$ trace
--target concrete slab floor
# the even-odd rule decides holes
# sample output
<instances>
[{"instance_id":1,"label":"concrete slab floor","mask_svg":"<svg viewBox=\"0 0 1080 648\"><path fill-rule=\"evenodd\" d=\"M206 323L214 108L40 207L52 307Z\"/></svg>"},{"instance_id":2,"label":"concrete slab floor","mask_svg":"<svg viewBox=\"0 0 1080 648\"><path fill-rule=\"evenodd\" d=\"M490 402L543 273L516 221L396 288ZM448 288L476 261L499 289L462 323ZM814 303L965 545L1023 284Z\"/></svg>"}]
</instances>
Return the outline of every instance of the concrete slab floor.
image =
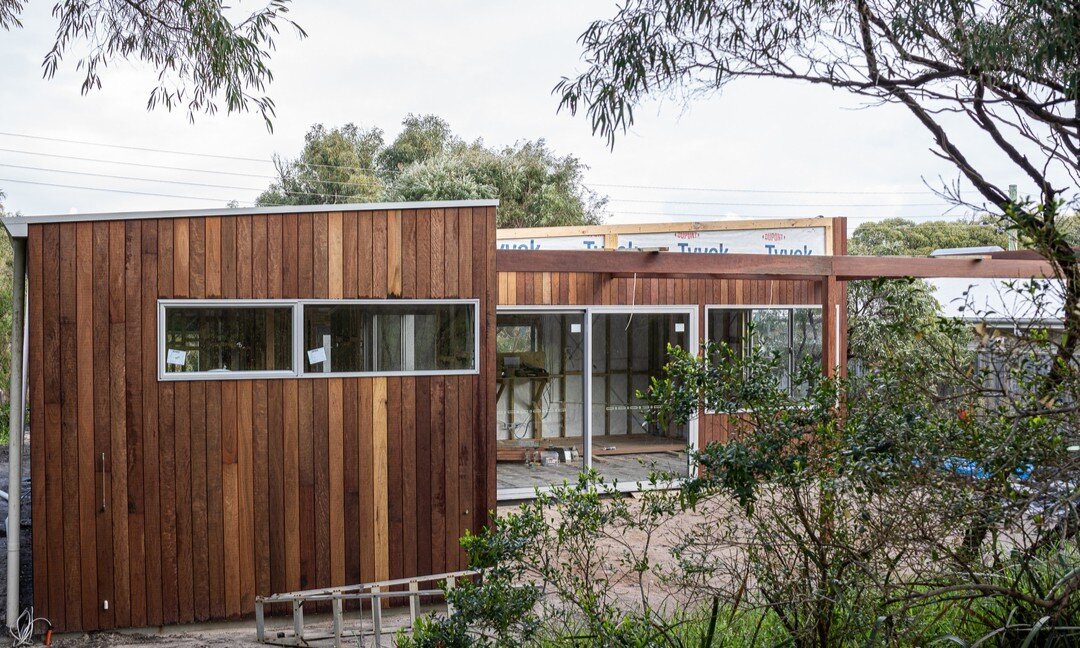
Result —
<instances>
[{"instance_id":1,"label":"concrete slab floor","mask_svg":"<svg viewBox=\"0 0 1080 648\"><path fill-rule=\"evenodd\" d=\"M620 455L598 456L593 458L593 466L606 480L616 480L620 483L632 483L647 480L651 471L669 472L686 475L688 471L688 454L684 452L663 452L634 455ZM545 487L565 481L575 482L581 470L581 463L560 463L550 466L545 466L520 462L498 462L496 473L498 489Z\"/></svg>"}]
</instances>

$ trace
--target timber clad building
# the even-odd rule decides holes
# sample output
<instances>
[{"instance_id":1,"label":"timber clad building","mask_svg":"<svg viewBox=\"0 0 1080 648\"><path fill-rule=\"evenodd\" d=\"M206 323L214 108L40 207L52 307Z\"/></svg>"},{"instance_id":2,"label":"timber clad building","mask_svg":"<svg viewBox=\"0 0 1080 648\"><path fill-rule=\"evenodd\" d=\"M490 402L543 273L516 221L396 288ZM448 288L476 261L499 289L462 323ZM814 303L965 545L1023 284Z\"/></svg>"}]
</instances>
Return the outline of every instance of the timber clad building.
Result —
<instances>
[{"instance_id":1,"label":"timber clad building","mask_svg":"<svg viewBox=\"0 0 1080 648\"><path fill-rule=\"evenodd\" d=\"M457 538L486 524L498 499L520 498L591 466L629 490L655 466L677 476L690 474L687 449L725 438L725 418L706 412L686 426L657 426L637 392L662 370L667 343L696 351L701 340L764 345L787 358L785 381L794 392L793 368L809 356L833 372L844 366L844 292L826 257L845 253L844 219L513 231L495 231L495 201L468 201L8 218L7 229L26 242L28 391L30 396L34 609L62 631L152 626L250 615L257 595L447 572L467 566Z\"/></svg>"}]
</instances>

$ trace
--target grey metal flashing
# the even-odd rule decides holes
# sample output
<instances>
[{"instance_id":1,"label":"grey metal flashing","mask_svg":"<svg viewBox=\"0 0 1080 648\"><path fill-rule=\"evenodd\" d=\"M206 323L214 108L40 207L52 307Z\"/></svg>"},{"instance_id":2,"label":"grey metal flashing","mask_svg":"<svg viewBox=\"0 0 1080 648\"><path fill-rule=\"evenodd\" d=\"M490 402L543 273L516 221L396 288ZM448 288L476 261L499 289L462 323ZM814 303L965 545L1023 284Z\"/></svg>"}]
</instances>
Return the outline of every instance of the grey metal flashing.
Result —
<instances>
[{"instance_id":1,"label":"grey metal flashing","mask_svg":"<svg viewBox=\"0 0 1080 648\"><path fill-rule=\"evenodd\" d=\"M99 221L138 220L172 218L186 218L280 214L389 210L488 207L498 207L499 199L477 200L365 203L269 206L246 208L232 208L226 207L202 209L90 213L82 214L66 214L31 216L0 217L0 221L12 236L18 238L27 237L27 225L36 224Z\"/></svg>"},{"instance_id":2,"label":"grey metal flashing","mask_svg":"<svg viewBox=\"0 0 1080 648\"><path fill-rule=\"evenodd\" d=\"M987 246L964 247L954 248L946 248L936 249L930 253L930 257L935 258L955 256L987 255L1004 251L1000 246L992 245Z\"/></svg>"}]
</instances>

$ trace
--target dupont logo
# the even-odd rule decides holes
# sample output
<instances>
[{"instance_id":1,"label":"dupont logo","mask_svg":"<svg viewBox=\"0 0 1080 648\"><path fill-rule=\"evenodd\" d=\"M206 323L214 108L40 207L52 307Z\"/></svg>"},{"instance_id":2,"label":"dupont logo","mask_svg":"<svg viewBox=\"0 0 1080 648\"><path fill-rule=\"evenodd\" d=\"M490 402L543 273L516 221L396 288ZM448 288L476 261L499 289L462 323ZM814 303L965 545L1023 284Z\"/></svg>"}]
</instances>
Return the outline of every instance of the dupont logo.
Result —
<instances>
[{"instance_id":1,"label":"dupont logo","mask_svg":"<svg viewBox=\"0 0 1080 648\"><path fill-rule=\"evenodd\" d=\"M786 237L783 233L779 232L767 232L762 235L762 239L768 241L780 241L785 239Z\"/></svg>"},{"instance_id":2,"label":"dupont logo","mask_svg":"<svg viewBox=\"0 0 1080 648\"><path fill-rule=\"evenodd\" d=\"M685 239L693 239L700 238L700 234L697 232L678 232L674 234L676 238Z\"/></svg>"}]
</instances>

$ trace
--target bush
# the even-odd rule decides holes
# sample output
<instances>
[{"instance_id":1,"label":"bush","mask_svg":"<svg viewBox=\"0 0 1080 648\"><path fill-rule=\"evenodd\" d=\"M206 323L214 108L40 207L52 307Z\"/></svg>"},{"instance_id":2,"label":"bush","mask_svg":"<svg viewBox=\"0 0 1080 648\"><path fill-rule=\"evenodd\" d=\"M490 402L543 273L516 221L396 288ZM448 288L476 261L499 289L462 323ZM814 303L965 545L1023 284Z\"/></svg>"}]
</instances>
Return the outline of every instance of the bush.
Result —
<instances>
[{"instance_id":1,"label":"bush","mask_svg":"<svg viewBox=\"0 0 1080 648\"><path fill-rule=\"evenodd\" d=\"M942 641L960 645L1060 646L1080 644L1080 549L1076 543L1080 527L1080 392L1076 362L1061 361L1055 336L1044 328L1015 328L1006 336L977 329L972 348L958 348L946 322L924 322L946 334L922 336L927 353L883 353L873 371L848 379L822 376L817 366L804 365L796 377L807 389L791 390L778 379L777 358L716 344L696 357L673 347L663 376L652 381L647 397L658 420L684 422L701 408L730 415L731 436L692 455L700 470L677 491L645 490L636 501L620 496L593 472L544 494L465 542L473 565L487 570L483 582L452 594L455 615L418 624L414 645L533 646L579 644L622 646L791 645L799 648L856 645L920 646ZM694 524L671 524L688 513L696 516ZM670 477L656 475L652 487Z\"/></svg>"}]
</instances>

